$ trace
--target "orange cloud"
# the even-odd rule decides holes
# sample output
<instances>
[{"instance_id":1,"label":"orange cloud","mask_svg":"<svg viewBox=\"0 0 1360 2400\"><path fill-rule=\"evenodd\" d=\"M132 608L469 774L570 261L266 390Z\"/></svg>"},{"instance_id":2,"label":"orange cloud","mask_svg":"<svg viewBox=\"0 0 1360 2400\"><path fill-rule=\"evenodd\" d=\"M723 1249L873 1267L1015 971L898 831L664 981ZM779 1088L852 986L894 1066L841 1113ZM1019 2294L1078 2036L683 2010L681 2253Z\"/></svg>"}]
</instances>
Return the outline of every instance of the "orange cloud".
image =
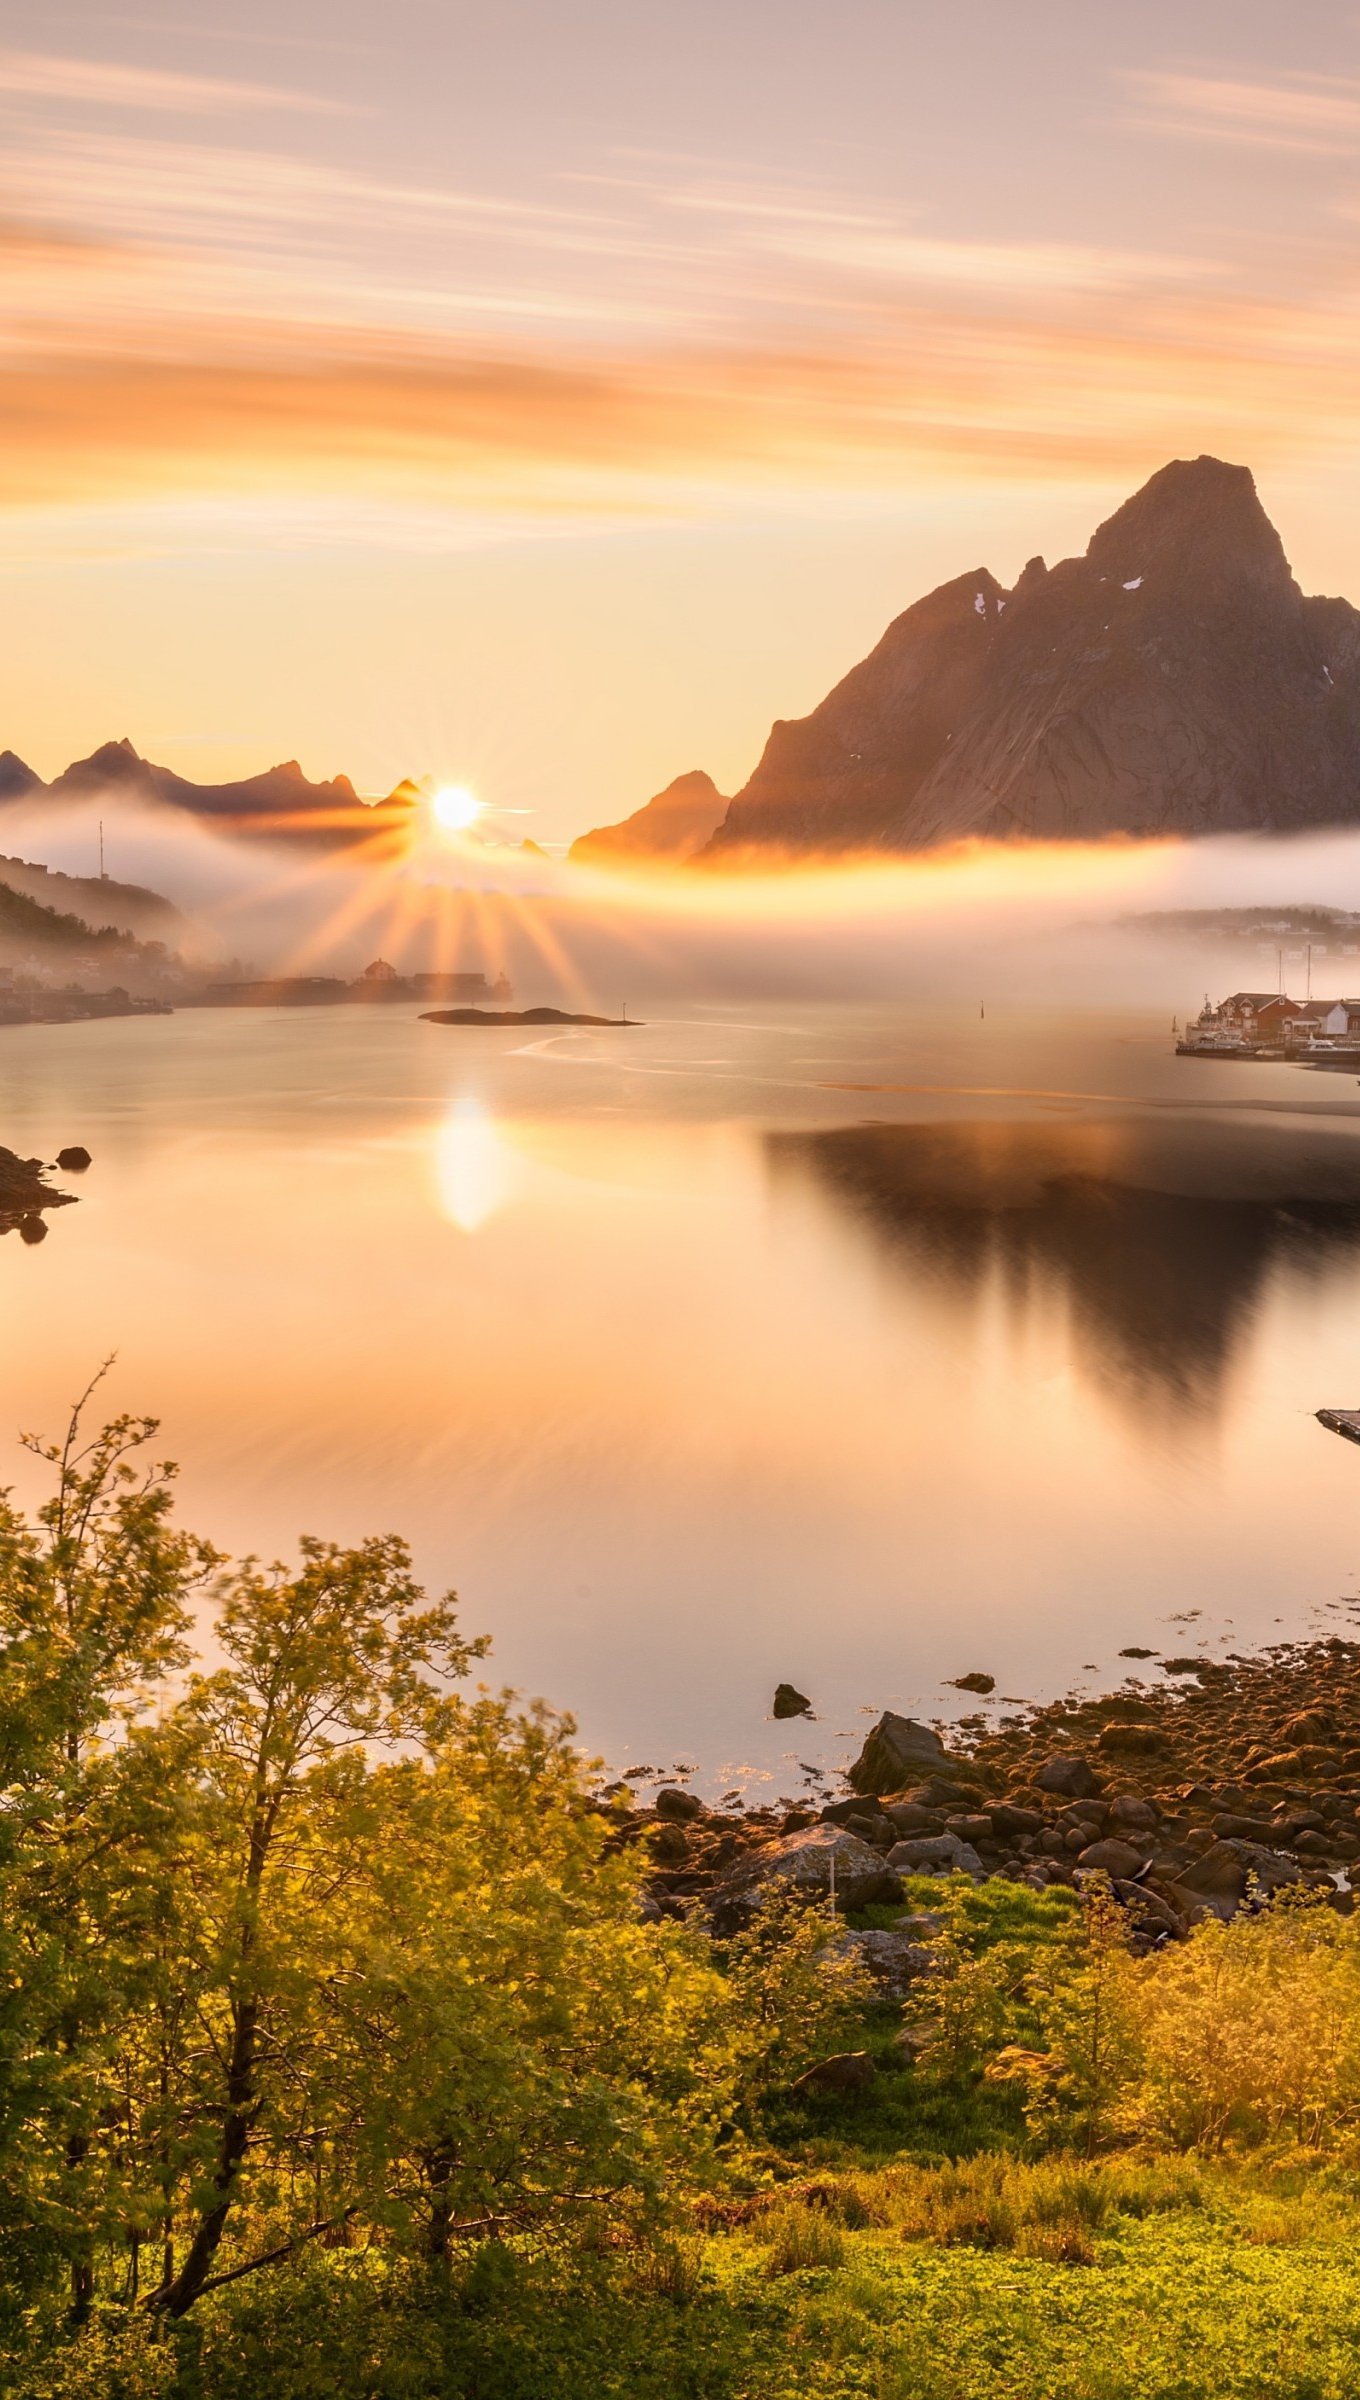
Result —
<instances>
[{"instance_id":1,"label":"orange cloud","mask_svg":"<svg viewBox=\"0 0 1360 2400\"><path fill-rule=\"evenodd\" d=\"M377 496L440 507L669 511L713 504L724 489L887 489L950 462L1005 476L1134 473L1173 451L1206 445L1269 463L1350 444L1357 330L1322 307L1204 300L1202 294L1148 308L1141 323L1120 308L1059 312L898 310L869 317L852 338L546 358L383 334L344 342L304 330L283 350L277 325L147 332L142 353L113 341L19 356L0 380L0 504L8 508L216 492Z\"/></svg>"}]
</instances>

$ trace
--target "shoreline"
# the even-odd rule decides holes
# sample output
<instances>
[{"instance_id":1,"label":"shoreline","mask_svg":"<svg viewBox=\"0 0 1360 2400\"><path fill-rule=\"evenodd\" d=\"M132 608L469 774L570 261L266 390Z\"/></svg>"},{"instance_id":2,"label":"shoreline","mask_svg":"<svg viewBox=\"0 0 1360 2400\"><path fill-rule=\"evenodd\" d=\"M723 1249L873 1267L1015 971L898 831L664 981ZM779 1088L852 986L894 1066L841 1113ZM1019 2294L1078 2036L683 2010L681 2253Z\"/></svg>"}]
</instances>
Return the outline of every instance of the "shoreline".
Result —
<instances>
[{"instance_id":1,"label":"shoreline","mask_svg":"<svg viewBox=\"0 0 1360 2400\"><path fill-rule=\"evenodd\" d=\"M936 1729L888 1714L879 1720L836 1797L823 1805L710 1806L678 1784L662 1785L645 1804L621 1778L596 1797L616 1846L646 1840L651 1856L648 1905L662 1916L699 1908L718 1931L728 1929L777 1877L848 1912L902 1898L908 1876L956 1872L1044 1889L1105 1876L1127 1912L1137 1948L1180 1938L1207 1914L1227 1918L1283 1885L1314 1886L1347 1915L1360 1888L1360 1642L1330 1635L1225 1658L1136 1656L1159 1680L1138 1676L1099 1696L1068 1696L986 1723L979 1714Z\"/></svg>"}]
</instances>

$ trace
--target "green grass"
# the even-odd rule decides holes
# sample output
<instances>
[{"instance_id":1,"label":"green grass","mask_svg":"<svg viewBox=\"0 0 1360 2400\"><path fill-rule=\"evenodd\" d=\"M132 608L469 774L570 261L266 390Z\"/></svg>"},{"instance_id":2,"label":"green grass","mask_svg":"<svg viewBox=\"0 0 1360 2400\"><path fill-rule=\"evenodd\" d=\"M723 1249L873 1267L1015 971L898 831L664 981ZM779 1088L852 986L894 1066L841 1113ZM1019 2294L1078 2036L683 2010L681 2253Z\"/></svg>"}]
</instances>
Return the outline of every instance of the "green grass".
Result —
<instances>
[{"instance_id":1,"label":"green grass","mask_svg":"<svg viewBox=\"0 0 1360 2400\"><path fill-rule=\"evenodd\" d=\"M871 2003L854 2036L880 2065L872 2086L851 2095L768 2096L735 2185L644 2243L627 2236L604 2209L571 2249L489 2243L437 2274L378 2251L305 2251L290 2265L219 2292L160 2340L116 2315L71 2345L57 2322L31 2326L0 2362L0 2400L1355 2400L1360 2390L1360 2135L1343 2134L1324 2152L1153 2155L1135 2146L1091 2158L1044 2145L1023 2120L1018 2087L970 2073L952 2083L903 2061L898 2006ZM948 1912L964 1948L982 1954L1005 1942L1032 1957L1071 1932L1071 1894L916 1880L908 1904Z\"/></svg>"},{"instance_id":2,"label":"green grass","mask_svg":"<svg viewBox=\"0 0 1360 2400\"><path fill-rule=\"evenodd\" d=\"M1284 2205L1267 2176L1208 2178L1185 2162L1097 2165L1052 2161L1005 2176L962 2171L952 2180L889 2171L860 2178L847 2213L875 2210L881 2221L851 2228L844 2208L784 2199L738 2228L648 2252L566 2262L487 2249L446 2286L393 2275L344 2254L315 2257L287 2276L220 2296L169 2345L122 2352L121 2363L84 2345L65 2375L48 2360L21 2389L34 2400L276 2400L1064 2400L1352 2400L1360 2377L1360 2211L1353 2200L1306 2178Z\"/></svg>"}]
</instances>

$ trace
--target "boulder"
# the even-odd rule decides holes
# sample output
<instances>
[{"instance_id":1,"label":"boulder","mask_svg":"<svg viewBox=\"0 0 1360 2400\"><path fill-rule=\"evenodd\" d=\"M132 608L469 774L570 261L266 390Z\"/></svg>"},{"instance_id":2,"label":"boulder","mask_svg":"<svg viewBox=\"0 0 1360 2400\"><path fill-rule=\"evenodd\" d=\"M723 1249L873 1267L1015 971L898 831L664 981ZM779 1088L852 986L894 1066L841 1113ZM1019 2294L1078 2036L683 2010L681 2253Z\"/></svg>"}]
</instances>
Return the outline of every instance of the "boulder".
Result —
<instances>
[{"instance_id":1,"label":"boulder","mask_svg":"<svg viewBox=\"0 0 1360 2400\"><path fill-rule=\"evenodd\" d=\"M811 1714L811 1701L789 1683L781 1681L776 1688L772 1705L772 1716L777 1720L782 1721Z\"/></svg>"},{"instance_id":2,"label":"boulder","mask_svg":"<svg viewBox=\"0 0 1360 2400\"><path fill-rule=\"evenodd\" d=\"M991 1814L964 1814L951 1815L946 1819L944 1831L955 1835L962 1843L975 1845L981 1841L991 1841L993 1832Z\"/></svg>"},{"instance_id":3,"label":"boulder","mask_svg":"<svg viewBox=\"0 0 1360 2400\"><path fill-rule=\"evenodd\" d=\"M989 1811L994 1834L1011 1837L1027 1834L1037 1834L1043 1831L1044 1821L1040 1811L1006 1801Z\"/></svg>"},{"instance_id":4,"label":"boulder","mask_svg":"<svg viewBox=\"0 0 1360 2400\"><path fill-rule=\"evenodd\" d=\"M872 1799L853 1798L847 1801L832 1804L820 1811L820 1822L850 1829L863 1840L889 1842L894 1838L895 1828L891 1819Z\"/></svg>"},{"instance_id":5,"label":"boulder","mask_svg":"<svg viewBox=\"0 0 1360 2400\"><path fill-rule=\"evenodd\" d=\"M1097 1738L1097 1750L1105 1754L1127 1756L1158 1755L1166 1749L1165 1737L1155 1725L1115 1721L1104 1725Z\"/></svg>"},{"instance_id":6,"label":"boulder","mask_svg":"<svg viewBox=\"0 0 1360 2400\"><path fill-rule=\"evenodd\" d=\"M905 1996L911 1986L936 1971L938 1961L934 1952L901 1928L847 1931L837 1946L838 1954L856 1957L887 1996L899 1999Z\"/></svg>"},{"instance_id":7,"label":"boulder","mask_svg":"<svg viewBox=\"0 0 1360 2400\"><path fill-rule=\"evenodd\" d=\"M1183 1920L1169 1900L1160 1893L1134 1881L1115 1878L1114 1891L1129 1912L1139 1930L1154 1937L1163 1935L1178 1939L1185 1929Z\"/></svg>"},{"instance_id":8,"label":"boulder","mask_svg":"<svg viewBox=\"0 0 1360 2400\"><path fill-rule=\"evenodd\" d=\"M1071 1798L1095 1797L1104 1789L1100 1779L1084 1758L1073 1754L1056 1754L1045 1763L1037 1778L1039 1789Z\"/></svg>"},{"instance_id":9,"label":"boulder","mask_svg":"<svg viewBox=\"0 0 1360 2400\"><path fill-rule=\"evenodd\" d=\"M965 1872L977 1880L983 1880L985 1871L982 1862L974 1848L955 1834L947 1831L939 1834L914 1837L897 1842L887 1854L887 1868L903 1874L929 1875L959 1871Z\"/></svg>"},{"instance_id":10,"label":"boulder","mask_svg":"<svg viewBox=\"0 0 1360 2400\"><path fill-rule=\"evenodd\" d=\"M870 2054L863 2050L833 2055L816 2063L796 2079L789 2088L795 2094L814 2092L847 2093L862 2089L875 2081L876 2069Z\"/></svg>"},{"instance_id":11,"label":"boulder","mask_svg":"<svg viewBox=\"0 0 1360 2400\"><path fill-rule=\"evenodd\" d=\"M1185 1888L1206 1897L1239 1899L1245 1889L1247 1869L1238 1842L1213 1841L1180 1872L1178 1879Z\"/></svg>"},{"instance_id":12,"label":"boulder","mask_svg":"<svg viewBox=\"0 0 1360 2400\"><path fill-rule=\"evenodd\" d=\"M1077 1862L1082 1869L1103 1871L1113 1879L1131 1879L1143 1863L1142 1854L1131 1845L1116 1838L1102 1838L1088 1845L1079 1852Z\"/></svg>"},{"instance_id":13,"label":"boulder","mask_svg":"<svg viewBox=\"0 0 1360 2400\"><path fill-rule=\"evenodd\" d=\"M1230 1918L1253 1890L1264 1895L1282 1884L1300 1881L1303 1872L1295 1860L1282 1853L1251 1842L1234 1839L1215 1842L1181 1870L1165 1894L1191 1920L1207 1911L1224 1919Z\"/></svg>"},{"instance_id":14,"label":"boulder","mask_svg":"<svg viewBox=\"0 0 1360 2400\"><path fill-rule=\"evenodd\" d=\"M942 1811L911 1802L890 1801L884 1804L883 1813L898 1836L902 1837L923 1832L936 1832L944 1829Z\"/></svg>"},{"instance_id":15,"label":"boulder","mask_svg":"<svg viewBox=\"0 0 1360 2400\"><path fill-rule=\"evenodd\" d=\"M818 1825L781 1838L746 1857L738 1871L713 1894L713 1922L718 1932L733 1931L769 1893L782 1885L810 1902L829 1899L834 1884L836 1903L843 1909L858 1909L877 1903L902 1899L900 1876L888 1868L882 1856L851 1832L838 1826Z\"/></svg>"},{"instance_id":16,"label":"boulder","mask_svg":"<svg viewBox=\"0 0 1360 2400\"><path fill-rule=\"evenodd\" d=\"M1329 1743L1335 1739L1339 1729L1335 1714L1327 1707L1315 1706L1297 1714L1280 1727L1280 1737L1282 1745L1295 1747L1312 1743Z\"/></svg>"},{"instance_id":17,"label":"boulder","mask_svg":"<svg viewBox=\"0 0 1360 2400\"><path fill-rule=\"evenodd\" d=\"M1135 1794L1120 1794L1110 1803L1109 1817L1118 1827L1153 1832L1160 1821L1160 1811L1151 1803Z\"/></svg>"},{"instance_id":18,"label":"boulder","mask_svg":"<svg viewBox=\"0 0 1360 2400\"><path fill-rule=\"evenodd\" d=\"M62 1149L57 1156L56 1165L60 1170L68 1172L84 1172L92 1163L90 1152L81 1145L72 1145Z\"/></svg>"},{"instance_id":19,"label":"boulder","mask_svg":"<svg viewBox=\"0 0 1360 2400\"><path fill-rule=\"evenodd\" d=\"M952 1762L938 1735L931 1728L890 1711L884 1714L869 1734L847 1777L856 1792L878 1795L896 1793L914 1777L947 1770L961 1762Z\"/></svg>"},{"instance_id":20,"label":"boulder","mask_svg":"<svg viewBox=\"0 0 1360 2400\"><path fill-rule=\"evenodd\" d=\"M950 1680L952 1688L981 1696L991 1695L995 1688L995 1677L984 1671L971 1671Z\"/></svg>"},{"instance_id":21,"label":"boulder","mask_svg":"<svg viewBox=\"0 0 1360 2400\"><path fill-rule=\"evenodd\" d=\"M1306 1787L1313 1776L1337 1772L1341 1763L1336 1753L1309 1746L1276 1753L1250 1764L1245 1770L1246 1780L1251 1783L1270 1782L1296 1783Z\"/></svg>"},{"instance_id":22,"label":"boulder","mask_svg":"<svg viewBox=\"0 0 1360 2400\"><path fill-rule=\"evenodd\" d=\"M652 1857L661 1865L676 1866L686 1863L689 1855L689 1842L683 1824L662 1820L652 1832L649 1845Z\"/></svg>"},{"instance_id":23,"label":"boulder","mask_svg":"<svg viewBox=\"0 0 1360 2400\"><path fill-rule=\"evenodd\" d=\"M679 1823L692 1822L708 1814L705 1804L698 1796L676 1787L663 1787L656 1795L654 1805L658 1818Z\"/></svg>"}]
</instances>

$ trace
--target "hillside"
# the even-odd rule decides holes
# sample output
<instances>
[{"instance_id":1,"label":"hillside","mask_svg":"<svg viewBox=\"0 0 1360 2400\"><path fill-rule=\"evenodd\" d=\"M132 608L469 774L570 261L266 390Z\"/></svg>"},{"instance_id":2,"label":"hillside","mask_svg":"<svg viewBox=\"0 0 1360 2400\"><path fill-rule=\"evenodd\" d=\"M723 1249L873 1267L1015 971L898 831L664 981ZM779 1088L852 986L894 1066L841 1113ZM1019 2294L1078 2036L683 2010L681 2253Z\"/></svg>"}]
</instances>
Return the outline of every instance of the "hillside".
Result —
<instances>
[{"instance_id":1,"label":"hillside","mask_svg":"<svg viewBox=\"0 0 1360 2400\"><path fill-rule=\"evenodd\" d=\"M191 929L181 911L162 895L146 887L124 883L110 877L76 877L35 862L0 854L0 884L52 911L79 919L88 927L111 927L141 939L178 944L187 938Z\"/></svg>"},{"instance_id":2,"label":"hillside","mask_svg":"<svg viewBox=\"0 0 1360 2400\"><path fill-rule=\"evenodd\" d=\"M97 965L98 972L136 989L159 986L166 973L178 970L178 961L159 943L145 943L111 925L93 927L79 916L63 912L35 900L0 879L0 962L11 968L38 964L46 971L67 966L77 975L83 967Z\"/></svg>"},{"instance_id":3,"label":"hillside","mask_svg":"<svg viewBox=\"0 0 1360 2400\"><path fill-rule=\"evenodd\" d=\"M876 648L806 719L775 724L760 762L703 855L730 859L744 848L837 851L866 847L909 852L965 838L1064 839L1286 831L1360 823L1360 615L1346 600L1303 596L1246 468L1206 457L1168 464L1096 531L1084 555L1048 568L1036 557L1009 591L982 567L941 586L898 617Z\"/></svg>"}]
</instances>

